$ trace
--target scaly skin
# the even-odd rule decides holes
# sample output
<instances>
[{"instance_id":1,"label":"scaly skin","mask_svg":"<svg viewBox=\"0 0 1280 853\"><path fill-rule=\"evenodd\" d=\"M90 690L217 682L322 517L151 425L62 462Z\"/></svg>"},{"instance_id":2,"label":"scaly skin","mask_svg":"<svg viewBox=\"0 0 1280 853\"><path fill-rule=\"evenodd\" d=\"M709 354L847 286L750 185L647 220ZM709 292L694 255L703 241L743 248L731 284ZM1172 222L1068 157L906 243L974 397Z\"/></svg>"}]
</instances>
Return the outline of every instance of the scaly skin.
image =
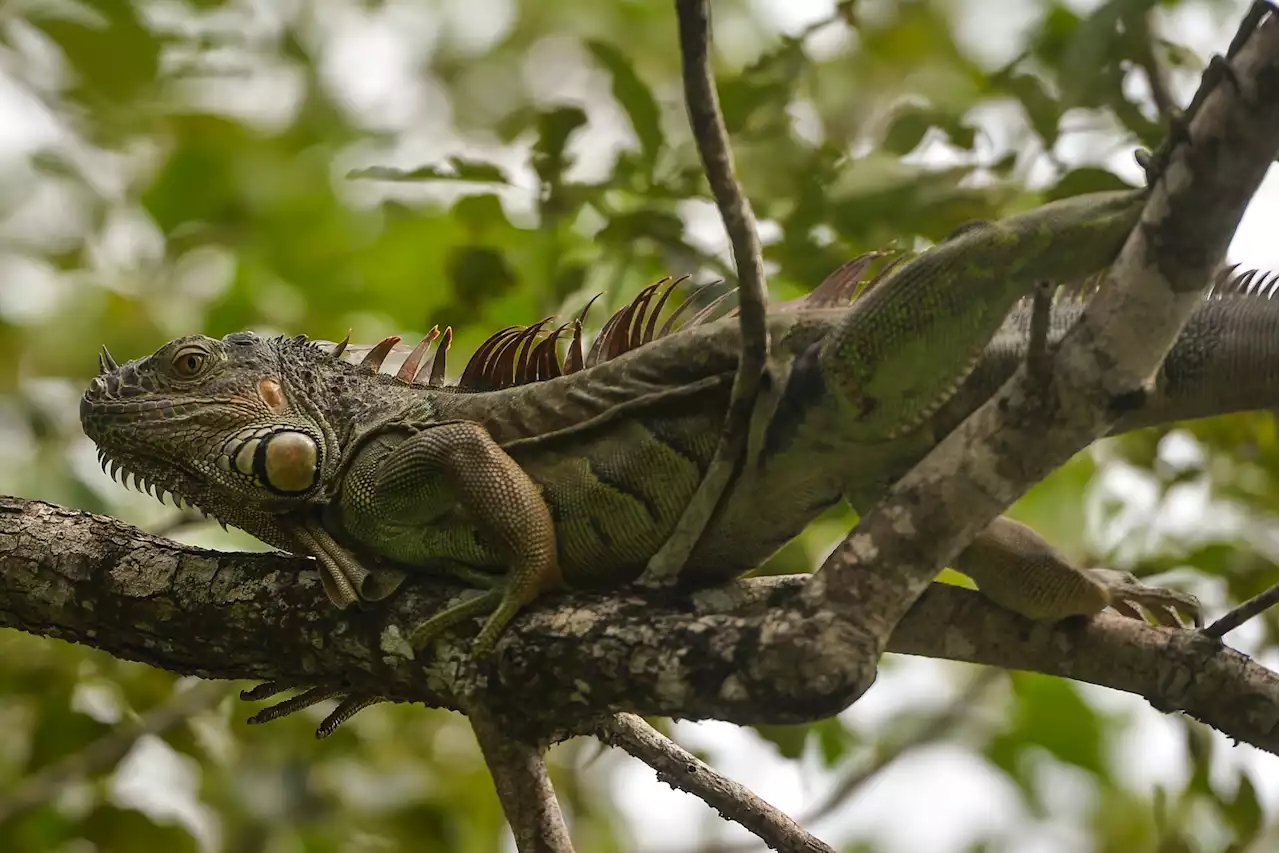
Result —
<instances>
[{"instance_id":1,"label":"scaly skin","mask_svg":"<svg viewBox=\"0 0 1280 853\"><path fill-rule=\"evenodd\" d=\"M81 409L84 429L110 461L276 546L316 556L331 598L340 606L385 595L398 581L397 571L441 570L488 591L431 619L414 637L419 646L462 619L490 612L475 649L487 653L512 615L549 585L611 589L632 581L669 535L713 455L739 353L738 323L732 318L687 328L572 375L495 391L474 392L406 385L336 359L315 343L237 334L220 341L197 336L178 339L146 358L105 369L86 392ZM841 497L863 511L1004 381L1024 355L1026 304L1014 305L1039 280L1079 280L1109 264L1142 210L1142 192L1079 196L995 223L971 228L899 268L850 306L771 314L770 381L757 405L746 459L681 577L692 584L713 584L755 567ZM1266 294L1206 300L1175 346L1146 406L1126 416L1125 426L1275 406L1277 303ZM1168 622L1164 608L1195 613L1194 601L1112 576L1093 576L1068 565L1029 529L1001 519L955 562L995 601L1034 618L1055 619L1138 602ZM1051 337L1059 337L1078 306L1059 304Z\"/></svg>"}]
</instances>

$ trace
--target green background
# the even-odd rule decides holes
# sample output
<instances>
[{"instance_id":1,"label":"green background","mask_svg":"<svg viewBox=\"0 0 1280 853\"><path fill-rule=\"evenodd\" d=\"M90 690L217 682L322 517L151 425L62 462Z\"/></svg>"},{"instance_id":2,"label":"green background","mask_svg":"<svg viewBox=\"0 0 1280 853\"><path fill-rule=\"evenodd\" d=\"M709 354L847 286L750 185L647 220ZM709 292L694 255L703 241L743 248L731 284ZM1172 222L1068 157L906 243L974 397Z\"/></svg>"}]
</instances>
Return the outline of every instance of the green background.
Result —
<instances>
[{"instance_id":1,"label":"green background","mask_svg":"<svg viewBox=\"0 0 1280 853\"><path fill-rule=\"evenodd\" d=\"M104 342L119 359L140 357L177 335L253 329L363 342L454 326L454 374L477 344L498 327L576 311L597 291L610 310L667 273L732 280L732 267L684 119L672 4L601 0L429 2L10 2L0 5L0 491L108 514L212 548L262 547L120 487L100 472L77 421L77 402ZM855 253L892 244L921 248L970 218L995 216L1057 197L1138 182L1131 149L1157 143L1165 125L1157 105L1186 103L1209 50L1223 50L1246 4L1225 2L892 2L715 2L719 87L741 177L761 222L774 299L798 296ZM980 671L962 665L888 657L873 692L841 718L806 727L674 726L677 738L793 814L804 815L836 783L927 726L932 735L811 827L846 850L1222 851L1275 849L1278 775L1274 760L1133 698L1031 674L996 675L943 726L933 721ZM319 745L311 736L320 712L252 729L231 684L161 734L121 741L128 754L83 770L61 763L187 688L165 673L51 640L0 630L0 814L19 795L33 806L0 822L0 849L8 851L487 851L511 848L492 787L464 718L419 707L374 707ZM1127 435L1082 454L1020 502L1016 513L1081 562L1136 571L1199 594L1213 617L1276 580L1276 423L1265 413ZM658 784L647 768L582 739L552 750L552 771L579 850L678 852L744 840L707 808ZM764 569L808 571L853 520L832 512ZM1278 632L1274 611L1228 638L1274 668ZM1237 241L1232 258L1275 269L1272 245Z\"/></svg>"}]
</instances>

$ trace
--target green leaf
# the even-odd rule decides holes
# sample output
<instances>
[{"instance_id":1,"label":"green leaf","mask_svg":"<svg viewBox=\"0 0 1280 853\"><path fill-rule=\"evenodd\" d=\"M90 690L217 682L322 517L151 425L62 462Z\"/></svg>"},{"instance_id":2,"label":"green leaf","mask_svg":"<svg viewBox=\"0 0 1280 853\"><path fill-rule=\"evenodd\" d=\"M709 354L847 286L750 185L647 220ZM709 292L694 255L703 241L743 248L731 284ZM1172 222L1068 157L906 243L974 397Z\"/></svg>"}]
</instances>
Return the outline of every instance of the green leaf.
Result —
<instances>
[{"instance_id":1,"label":"green leaf","mask_svg":"<svg viewBox=\"0 0 1280 853\"><path fill-rule=\"evenodd\" d=\"M597 241L605 243L628 244L640 238L650 238L662 244L683 239L684 223L676 214L667 211L652 209L642 209L613 217L597 235Z\"/></svg>"},{"instance_id":2,"label":"green leaf","mask_svg":"<svg viewBox=\"0 0 1280 853\"><path fill-rule=\"evenodd\" d=\"M538 137L533 153L533 167L544 184L559 184L570 163L565 152L569 139L576 130L586 125L588 117L580 107L560 107L540 114L537 119Z\"/></svg>"},{"instance_id":3,"label":"green leaf","mask_svg":"<svg viewBox=\"0 0 1280 853\"><path fill-rule=\"evenodd\" d=\"M933 122L932 112L915 107L908 107L897 112L885 136L883 147L898 155L906 155L915 149L920 143Z\"/></svg>"},{"instance_id":4,"label":"green leaf","mask_svg":"<svg viewBox=\"0 0 1280 853\"><path fill-rule=\"evenodd\" d=\"M906 155L917 148L930 128L937 128L945 133L952 144L965 149L972 149L976 136L975 131L954 116L938 109L909 106L898 111L886 134L883 147L888 150L899 155Z\"/></svg>"},{"instance_id":5,"label":"green leaf","mask_svg":"<svg viewBox=\"0 0 1280 853\"><path fill-rule=\"evenodd\" d=\"M1041 747L1062 761L1080 767L1104 780L1109 777L1104 759L1104 735L1103 720L1080 696L1076 687L1068 681L1042 675L1018 672L1012 674L1011 682L1014 689L1014 705L1008 729L993 739L989 752L992 760L1025 785L1025 764L1017 760L1019 753L1031 746Z\"/></svg>"},{"instance_id":6,"label":"green leaf","mask_svg":"<svg viewBox=\"0 0 1280 853\"><path fill-rule=\"evenodd\" d=\"M1118 190L1133 189L1130 185L1109 170L1093 167L1084 167L1068 171L1054 187L1046 193L1046 201L1050 201L1088 193Z\"/></svg>"},{"instance_id":7,"label":"green leaf","mask_svg":"<svg viewBox=\"0 0 1280 853\"><path fill-rule=\"evenodd\" d=\"M587 42L588 47L599 62L609 70L613 80L612 93L626 112L641 145L646 166L651 173L663 142L659 108L651 91L638 76L629 58L616 47L606 42L593 39Z\"/></svg>"},{"instance_id":8,"label":"green leaf","mask_svg":"<svg viewBox=\"0 0 1280 853\"><path fill-rule=\"evenodd\" d=\"M1052 148L1058 139L1059 125L1064 108L1060 102L1051 95L1041 79L1031 74L1014 74L1002 81L1002 87L1019 101L1033 129L1042 140L1046 148Z\"/></svg>"},{"instance_id":9,"label":"green leaf","mask_svg":"<svg viewBox=\"0 0 1280 853\"><path fill-rule=\"evenodd\" d=\"M392 167L376 166L353 170L345 176L351 180L360 179L405 182L451 181L508 184L507 178L497 165L454 156L447 161L451 169L446 170L436 166L427 165L407 170Z\"/></svg>"},{"instance_id":10,"label":"green leaf","mask_svg":"<svg viewBox=\"0 0 1280 853\"><path fill-rule=\"evenodd\" d=\"M485 246L464 246L451 251L446 262L447 276L453 284L457 302L464 307L473 310L499 295L515 287L518 280L516 274L500 250Z\"/></svg>"},{"instance_id":11,"label":"green leaf","mask_svg":"<svg viewBox=\"0 0 1280 853\"><path fill-rule=\"evenodd\" d=\"M773 743L782 757L792 759L799 758L803 753L810 731L810 726L806 724L796 725L755 725L756 732L767 741Z\"/></svg>"},{"instance_id":12,"label":"green leaf","mask_svg":"<svg viewBox=\"0 0 1280 853\"><path fill-rule=\"evenodd\" d=\"M1230 802L1224 802L1224 812L1237 832L1240 839L1252 839L1258 834L1262 821L1262 810L1255 787L1247 774L1241 771L1235 797Z\"/></svg>"}]
</instances>

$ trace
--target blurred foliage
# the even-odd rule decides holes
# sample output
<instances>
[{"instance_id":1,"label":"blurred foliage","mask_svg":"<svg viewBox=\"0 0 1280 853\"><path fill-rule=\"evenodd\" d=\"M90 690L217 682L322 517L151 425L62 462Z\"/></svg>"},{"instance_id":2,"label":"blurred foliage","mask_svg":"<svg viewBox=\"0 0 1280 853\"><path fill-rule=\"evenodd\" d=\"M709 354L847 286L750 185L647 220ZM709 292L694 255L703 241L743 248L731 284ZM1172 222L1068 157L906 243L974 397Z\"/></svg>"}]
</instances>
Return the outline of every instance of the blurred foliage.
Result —
<instances>
[{"instance_id":1,"label":"blurred foliage","mask_svg":"<svg viewBox=\"0 0 1280 853\"><path fill-rule=\"evenodd\" d=\"M596 291L610 309L667 273L732 280L732 267L685 123L671 3L333 0L323 4L204 0L10 0L0 13L0 490L114 515L154 530L177 512L121 489L97 470L75 406L104 342L120 357L139 357L177 334L254 329L369 341L452 323L461 357L497 327L579 310ZM1221 50L1246 3L1208 0L844 2L830 6L726 0L715 3L719 88L739 170L762 225L774 297L794 298L855 253L895 243L910 248L941 237L963 222L1139 179L1130 150L1157 142L1165 124L1154 104L1187 101L1204 58L1182 41L1212 21ZM362 713L321 746L311 738L316 715L248 729L248 706L230 698L137 745L121 763L72 774L35 809L0 824L0 848L8 851L167 850L287 851L496 850L508 843L490 783L464 719L446 712L383 706ZM1276 803L1262 801L1256 767L1218 735L1061 680L1017 673L945 740L1004 779L1024 808L954 849L1017 850L1053 816L1068 840L1037 836L1037 850L1263 850L1276 846ZM1196 591L1217 614L1275 582L1276 420L1262 414L1166 427L1105 442L1033 490L1015 511L1075 558L1162 577ZM0 631L0 803L47 769L171 698L174 677L76 646ZM873 759L956 691L958 665L936 665L932 703L902 699L908 662L887 659L875 693L898 711L877 722L860 709L812 726L765 727L703 752L711 761L745 748L797 764L813 785ZM656 850L643 795L623 786L625 759L578 740L552 752L553 774L581 851ZM810 570L853 520L833 510L761 571ZM1135 779L1122 746L1161 731L1166 752L1139 758L1167 771L1155 786ZM1278 626L1274 611L1232 636L1233 644L1274 664ZM197 524L176 535L213 548L261 547L243 535ZM886 819L910 822L932 809L901 784ZM851 850L896 849L853 827L842 835Z\"/></svg>"}]
</instances>

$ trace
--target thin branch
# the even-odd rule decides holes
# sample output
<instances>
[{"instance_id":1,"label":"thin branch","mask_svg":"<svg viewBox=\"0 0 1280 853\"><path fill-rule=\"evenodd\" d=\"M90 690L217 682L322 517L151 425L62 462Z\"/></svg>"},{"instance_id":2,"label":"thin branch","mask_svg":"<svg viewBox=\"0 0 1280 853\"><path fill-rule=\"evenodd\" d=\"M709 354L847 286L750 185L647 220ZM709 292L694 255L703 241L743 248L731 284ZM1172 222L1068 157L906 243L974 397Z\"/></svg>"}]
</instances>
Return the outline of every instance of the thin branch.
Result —
<instances>
[{"instance_id":1,"label":"thin branch","mask_svg":"<svg viewBox=\"0 0 1280 853\"><path fill-rule=\"evenodd\" d=\"M573 848L565 822L548 775L543 747L512 738L501 723L482 708L468 707L467 714L494 782L497 795L512 831L520 853L573 853Z\"/></svg>"},{"instance_id":2,"label":"thin branch","mask_svg":"<svg viewBox=\"0 0 1280 853\"><path fill-rule=\"evenodd\" d=\"M1140 10L1125 16L1124 21L1134 42L1138 64L1147 80L1152 99L1160 119L1167 122L1173 119L1176 107L1163 70L1154 49L1155 38L1150 23L1149 17L1152 13L1148 10Z\"/></svg>"},{"instance_id":3,"label":"thin branch","mask_svg":"<svg viewBox=\"0 0 1280 853\"><path fill-rule=\"evenodd\" d=\"M911 735L884 750L872 761L861 767L850 769L819 804L804 816L803 823L811 825L825 818L855 795L870 781L907 752L938 742L950 735L971 711L985 692L1005 671L993 668L985 670L975 677L953 701L923 721Z\"/></svg>"},{"instance_id":4,"label":"thin branch","mask_svg":"<svg viewBox=\"0 0 1280 853\"><path fill-rule=\"evenodd\" d=\"M110 769L120 761L143 736L163 734L194 715L211 707L228 694L227 684L216 681L203 681L177 693L166 702L137 719L119 727L79 751L43 768L25 779L18 788L0 800L0 825L48 802L69 786Z\"/></svg>"},{"instance_id":5,"label":"thin branch","mask_svg":"<svg viewBox=\"0 0 1280 853\"><path fill-rule=\"evenodd\" d=\"M835 853L834 849L806 831L796 822L745 787L719 774L706 764L652 727L639 716L628 712L615 715L598 729L597 736L611 746L622 748L654 769L660 779L672 787L695 795L713 807L726 819L740 824L758 837L772 849L784 853Z\"/></svg>"},{"instance_id":6,"label":"thin branch","mask_svg":"<svg viewBox=\"0 0 1280 853\"><path fill-rule=\"evenodd\" d=\"M766 367L768 336L766 321L766 287L762 253L752 209L735 175L732 155L718 100L710 59L709 0L677 0L685 95L692 131L713 193L732 246L739 284L739 317L742 351L720 440L710 466L668 540L650 560L640 582L658 586L674 582L697 543L725 491L745 447L751 417Z\"/></svg>"},{"instance_id":7,"label":"thin branch","mask_svg":"<svg viewBox=\"0 0 1280 853\"><path fill-rule=\"evenodd\" d=\"M843 776L817 805L809 809L797 822L803 825L812 826L823 820L843 806L873 779L904 754L939 741L951 735L977 703L981 696L1004 671L991 668L983 671L949 704L921 722L910 735L884 749L869 762L855 764L847 769ZM715 848L715 853L750 853L756 848L746 845L723 845Z\"/></svg>"},{"instance_id":8,"label":"thin branch","mask_svg":"<svg viewBox=\"0 0 1280 853\"><path fill-rule=\"evenodd\" d=\"M1280 598L1280 586L1273 585L1272 587L1244 602L1204 629L1206 635L1220 638L1271 607L1275 606Z\"/></svg>"}]
</instances>

